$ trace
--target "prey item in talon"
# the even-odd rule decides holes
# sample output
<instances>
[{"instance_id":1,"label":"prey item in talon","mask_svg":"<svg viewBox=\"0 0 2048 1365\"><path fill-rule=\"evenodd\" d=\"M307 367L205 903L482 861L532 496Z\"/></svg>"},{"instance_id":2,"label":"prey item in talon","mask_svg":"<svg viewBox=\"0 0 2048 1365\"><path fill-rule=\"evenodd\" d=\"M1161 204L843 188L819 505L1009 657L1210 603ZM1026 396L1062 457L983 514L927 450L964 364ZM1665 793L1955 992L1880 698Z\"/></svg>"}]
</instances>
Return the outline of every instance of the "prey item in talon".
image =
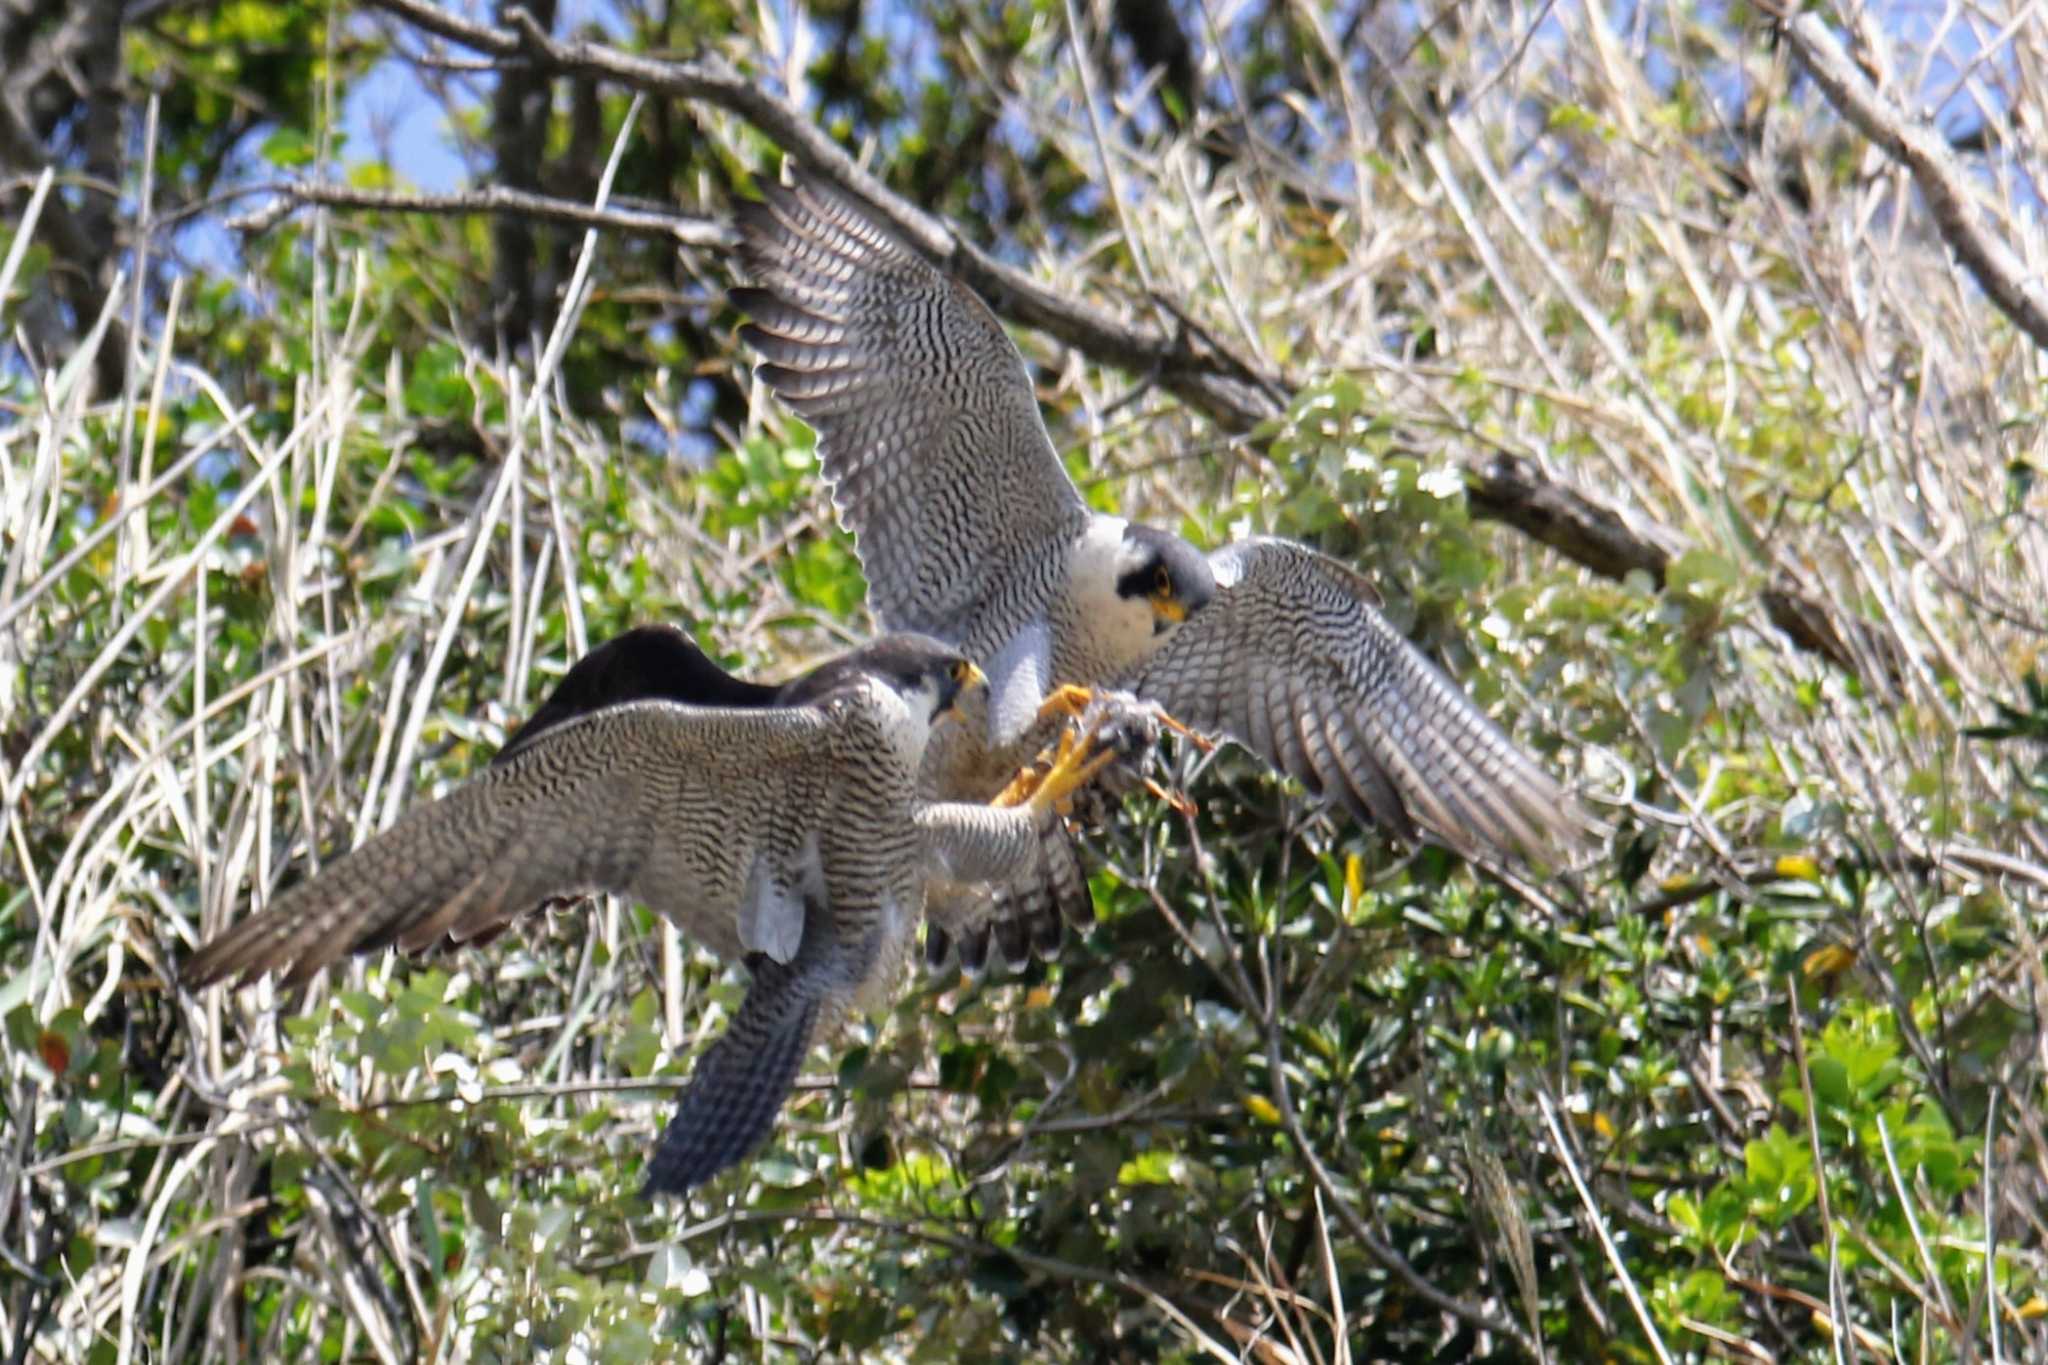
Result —
<instances>
[{"instance_id":1,"label":"prey item in talon","mask_svg":"<svg viewBox=\"0 0 2048 1365\"><path fill-rule=\"evenodd\" d=\"M1385 618L1371 583L1347 565L1295 541L1256 536L1204 552L1173 531L1098 512L1081 495L1046 430L1026 364L1000 323L976 295L859 202L791 164L786 185L763 179L760 199L737 213L742 256L754 284L729 296L751 319L740 334L761 358L755 375L816 430L818 465L867 575L869 607L883 625L924 630L956 643L987 670L991 686L983 724L927 767L927 791L948 800L985 800L1003 791L1045 742L1046 702L1071 713L1077 691L1121 691L1161 706L1192 733L1239 742L1310 791L1402 840L1429 839L1462 853L1514 855L1558 867L1599 832L1562 785ZM946 895L939 913L963 956L985 955L989 917L1011 913L984 897Z\"/></svg>"}]
</instances>

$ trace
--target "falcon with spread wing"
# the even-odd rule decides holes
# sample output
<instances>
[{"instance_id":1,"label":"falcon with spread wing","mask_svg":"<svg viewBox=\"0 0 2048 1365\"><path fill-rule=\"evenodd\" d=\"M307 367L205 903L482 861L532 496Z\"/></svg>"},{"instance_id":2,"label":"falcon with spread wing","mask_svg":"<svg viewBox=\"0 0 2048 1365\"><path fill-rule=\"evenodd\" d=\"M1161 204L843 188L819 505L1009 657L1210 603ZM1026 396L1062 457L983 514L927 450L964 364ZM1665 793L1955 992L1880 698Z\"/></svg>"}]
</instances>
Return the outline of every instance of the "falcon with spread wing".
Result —
<instances>
[{"instance_id":1,"label":"falcon with spread wing","mask_svg":"<svg viewBox=\"0 0 2048 1365\"><path fill-rule=\"evenodd\" d=\"M303 982L343 955L395 945L406 951L487 938L512 919L555 898L605 890L636 898L724 957L746 960L752 983L729 1029L699 1060L646 1173L649 1192L683 1192L745 1155L767 1134L805 1054L849 1008L864 1008L896 980L934 873L962 881L1031 875L1053 804L1093 774L1105 757L1065 750L1050 781L1012 808L921 801L915 790L933 722L982 689L983 674L954 647L914 634L889 635L776 688L730 677L677 630L644 627L613 640L580 661L488 769L443 797L411 808L398 822L194 952L180 974L189 989L278 969L287 985Z\"/></svg>"},{"instance_id":2,"label":"falcon with spread wing","mask_svg":"<svg viewBox=\"0 0 2048 1365\"><path fill-rule=\"evenodd\" d=\"M764 360L755 373L818 433L819 462L868 576L870 605L883 628L921 631L954 643L984 665L991 682L983 725L963 728L927 758L927 790L951 799L986 798L1030 755L1047 702L1071 687L1127 690L1197 730L1236 741L1363 819L1411 840L1426 835L1455 849L1554 858L1583 839L1589 824L1563 788L1383 617L1372 587L1351 569L1295 541L1256 537L1205 555L1176 534L1091 511L1065 472L1039 412L1025 363L995 317L974 294L833 188L803 174L738 210L742 259L757 287L734 290L731 300L752 319L741 334ZM1026 943L1057 944L1057 924L1019 924L1016 909L969 894L933 903L927 955L943 954L950 935L970 966L985 958L991 929L1012 958Z\"/></svg>"}]
</instances>

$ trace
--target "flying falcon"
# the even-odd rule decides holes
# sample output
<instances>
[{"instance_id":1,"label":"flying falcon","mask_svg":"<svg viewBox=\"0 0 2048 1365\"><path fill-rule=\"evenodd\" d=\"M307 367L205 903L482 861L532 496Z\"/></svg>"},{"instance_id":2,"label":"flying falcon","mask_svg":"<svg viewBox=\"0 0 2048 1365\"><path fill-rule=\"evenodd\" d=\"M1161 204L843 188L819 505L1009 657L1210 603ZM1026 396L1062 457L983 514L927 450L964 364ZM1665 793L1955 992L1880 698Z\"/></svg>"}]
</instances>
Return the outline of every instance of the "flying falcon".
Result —
<instances>
[{"instance_id":1,"label":"flying falcon","mask_svg":"<svg viewBox=\"0 0 2048 1365\"><path fill-rule=\"evenodd\" d=\"M738 208L742 261L758 287L734 289L731 300L753 320L740 333L764 360L755 373L817 431L820 465L868 577L870 606L883 629L920 631L953 643L983 664L991 681L984 725L936 746L927 761L927 790L950 799L986 799L1028 755L1046 703L1078 689L1125 689L1198 731L1236 741L1363 819L1410 841L1425 835L1461 852L1496 851L1552 860L1584 838L1589 826L1567 792L1381 615L1373 587L1355 571L1297 542L1259 536L1204 554L1175 534L1091 511L1065 472L1046 431L1023 359L990 310L972 293L819 178L798 173L789 187L763 180L763 200ZM986 957L988 934L969 898L932 910L928 955L943 955L949 929L969 966ZM1017 926L999 905L993 927L1008 956L1014 945L1058 943L1057 926Z\"/></svg>"},{"instance_id":2,"label":"flying falcon","mask_svg":"<svg viewBox=\"0 0 2048 1365\"><path fill-rule=\"evenodd\" d=\"M605 890L637 898L726 959L745 957L753 980L729 1029L700 1058L647 1170L647 1191L681 1193L742 1157L767 1134L803 1058L848 1009L867 1007L896 981L933 871L959 880L1030 875L1053 805L1110 757L1068 748L1030 799L1008 808L918 801L915 786L933 723L984 687L981 671L954 647L909 633L884 637L776 689L731 678L679 631L646 627L616 638L579 662L490 768L443 797L412 808L395 824L199 949L180 973L188 989L280 969L287 985L303 982L342 956L395 944L405 951L486 938L550 899Z\"/></svg>"}]
</instances>

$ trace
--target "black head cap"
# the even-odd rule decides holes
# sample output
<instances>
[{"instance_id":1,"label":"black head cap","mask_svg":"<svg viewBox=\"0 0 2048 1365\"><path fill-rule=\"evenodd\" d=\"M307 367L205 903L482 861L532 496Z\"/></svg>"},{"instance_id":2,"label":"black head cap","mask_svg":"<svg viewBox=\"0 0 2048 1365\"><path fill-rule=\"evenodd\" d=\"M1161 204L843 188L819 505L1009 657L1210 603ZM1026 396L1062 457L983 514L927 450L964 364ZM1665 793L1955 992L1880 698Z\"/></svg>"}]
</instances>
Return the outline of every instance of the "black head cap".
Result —
<instances>
[{"instance_id":1,"label":"black head cap","mask_svg":"<svg viewBox=\"0 0 2048 1365\"><path fill-rule=\"evenodd\" d=\"M951 707L963 686L981 677L980 672L957 648L920 633L897 633L884 636L825 663L783 688L779 700L786 705L810 704L864 677L877 677L903 693L915 690L931 679L939 683L933 716Z\"/></svg>"},{"instance_id":2,"label":"black head cap","mask_svg":"<svg viewBox=\"0 0 2048 1365\"><path fill-rule=\"evenodd\" d=\"M1120 597L1145 598L1155 611L1155 629L1164 630L1205 607L1216 594L1215 578L1207 558L1180 536L1135 523L1125 527L1123 569L1115 586Z\"/></svg>"}]
</instances>

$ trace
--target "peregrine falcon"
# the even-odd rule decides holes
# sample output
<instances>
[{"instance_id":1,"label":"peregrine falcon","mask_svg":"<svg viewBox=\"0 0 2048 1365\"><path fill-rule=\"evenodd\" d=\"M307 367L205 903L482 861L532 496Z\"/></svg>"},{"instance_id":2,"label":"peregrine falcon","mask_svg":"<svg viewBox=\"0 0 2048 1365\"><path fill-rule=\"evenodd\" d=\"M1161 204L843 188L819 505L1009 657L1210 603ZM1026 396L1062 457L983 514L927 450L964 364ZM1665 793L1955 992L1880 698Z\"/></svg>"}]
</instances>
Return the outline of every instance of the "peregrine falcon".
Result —
<instances>
[{"instance_id":1,"label":"peregrine falcon","mask_svg":"<svg viewBox=\"0 0 2048 1365\"><path fill-rule=\"evenodd\" d=\"M303 982L343 955L395 944L407 952L487 937L548 899L602 890L633 896L727 959L745 957L753 979L730 1028L700 1059L647 1169L647 1191L681 1193L744 1156L769 1130L805 1054L849 1008L865 1008L894 982L920 916L930 869L961 880L1029 874L1053 805L1106 759L1071 748L1029 801L1009 808L919 801L914 787L933 722L985 685L980 670L955 648L913 633L892 635L834 659L779 689L730 678L678 631L643 627L583 658L490 768L441 798L412 808L397 823L195 952L180 975L188 989L281 968L287 985Z\"/></svg>"},{"instance_id":2,"label":"peregrine falcon","mask_svg":"<svg viewBox=\"0 0 2048 1365\"><path fill-rule=\"evenodd\" d=\"M1176 534L1091 511L1067 475L1048 436L1021 356L986 305L857 205L810 175L785 186L763 181L763 200L738 208L742 261L757 287L734 289L731 301L752 319L740 334L764 360L755 373L818 433L819 463L869 579L869 602L882 628L923 632L954 643L985 665L991 681L984 727L935 746L927 761L927 791L952 799L985 798L1024 757L1019 746L1049 701L1073 689L1125 689L1202 733L1234 740L1362 819L1411 841L1425 835L1462 852L1497 851L1551 859L1583 839L1591 826L1566 791L1385 619L1372 586L1352 569L1294 541L1259 536L1204 554ZM952 931L968 963L986 955L987 930L962 909L952 924L934 907L933 926ZM1005 944L1057 942L1057 933L1006 925L999 907L996 928ZM945 952L945 933L928 938L928 955Z\"/></svg>"}]
</instances>

